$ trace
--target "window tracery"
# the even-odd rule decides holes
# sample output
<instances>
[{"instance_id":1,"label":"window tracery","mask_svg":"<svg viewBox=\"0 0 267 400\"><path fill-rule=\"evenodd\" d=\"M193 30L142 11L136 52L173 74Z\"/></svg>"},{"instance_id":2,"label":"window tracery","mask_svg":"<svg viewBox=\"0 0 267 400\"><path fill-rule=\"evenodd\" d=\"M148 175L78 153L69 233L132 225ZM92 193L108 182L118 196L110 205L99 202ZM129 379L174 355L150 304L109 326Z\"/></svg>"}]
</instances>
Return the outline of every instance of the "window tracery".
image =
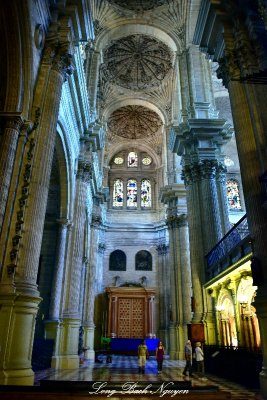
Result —
<instances>
[{"instance_id":1,"label":"window tracery","mask_svg":"<svg viewBox=\"0 0 267 400\"><path fill-rule=\"evenodd\" d=\"M227 192L228 206L230 210L240 210L242 209L240 199L240 194L238 181L234 179L229 179L226 184L227 188Z\"/></svg>"},{"instance_id":2,"label":"window tracery","mask_svg":"<svg viewBox=\"0 0 267 400\"><path fill-rule=\"evenodd\" d=\"M145 207L146 208L151 207L151 183L149 179L143 179L141 182L141 207Z\"/></svg>"}]
</instances>

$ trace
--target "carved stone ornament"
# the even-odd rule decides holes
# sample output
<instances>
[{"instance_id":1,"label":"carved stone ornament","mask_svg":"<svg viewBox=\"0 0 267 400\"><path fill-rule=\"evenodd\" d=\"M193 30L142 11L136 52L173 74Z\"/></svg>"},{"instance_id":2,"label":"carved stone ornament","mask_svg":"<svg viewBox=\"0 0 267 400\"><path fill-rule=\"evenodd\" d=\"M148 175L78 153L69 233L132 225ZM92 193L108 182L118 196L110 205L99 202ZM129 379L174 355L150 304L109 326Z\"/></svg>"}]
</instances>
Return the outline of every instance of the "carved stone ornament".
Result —
<instances>
[{"instance_id":1,"label":"carved stone ornament","mask_svg":"<svg viewBox=\"0 0 267 400\"><path fill-rule=\"evenodd\" d=\"M134 11L138 12L143 11L151 10L166 3L168 1L164 0L107 0L109 1L109 3L118 5L123 8Z\"/></svg>"},{"instance_id":2,"label":"carved stone ornament","mask_svg":"<svg viewBox=\"0 0 267 400\"><path fill-rule=\"evenodd\" d=\"M104 51L104 58L103 71L105 78L109 81L129 89L136 90L141 90L159 86L162 81L170 70L172 65L171 62L171 51L165 44L149 36L136 34L128 36L116 41Z\"/></svg>"},{"instance_id":3,"label":"carved stone ornament","mask_svg":"<svg viewBox=\"0 0 267 400\"><path fill-rule=\"evenodd\" d=\"M77 178L82 180L83 182L88 183L92 177L92 167L91 163L81 160L78 161Z\"/></svg>"},{"instance_id":4,"label":"carved stone ornament","mask_svg":"<svg viewBox=\"0 0 267 400\"><path fill-rule=\"evenodd\" d=\"M141 106L133 105L122 107L112 113L109 119L108 123L108 127L112 133L122 137L133 139L138 139L146 137L156 133L162 125L162 121L156 113L145 107Z\"/></svg>"},{"instance_id":5,"label":"carved stone ornament","mask_svg":"<svg viewBox=\"0 0 267 400\"><path fill-rule=\"evenodd\" d=\"M216 160L202 160L204 161L194 163L185 166L182 172L182 178L184 181L186 186L192 183L205 179L216 179L214 178L222 179L226 169L224 165L220 163Z\"/></svg>"}]
</instances>

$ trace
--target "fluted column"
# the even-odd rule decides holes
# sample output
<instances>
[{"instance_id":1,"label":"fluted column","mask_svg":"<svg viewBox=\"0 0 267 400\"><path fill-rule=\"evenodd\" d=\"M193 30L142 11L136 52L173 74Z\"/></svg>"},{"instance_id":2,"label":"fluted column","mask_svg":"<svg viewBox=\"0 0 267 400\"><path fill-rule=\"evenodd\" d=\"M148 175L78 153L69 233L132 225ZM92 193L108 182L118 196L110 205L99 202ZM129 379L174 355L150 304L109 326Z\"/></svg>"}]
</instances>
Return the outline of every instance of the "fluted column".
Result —
<instances>
[{"instance_id":1,"label":"fluted column","mask_svg":"<svg viewBox=\"0 0 267 400\"><path fill-rule=\"evenodd\" d=\"M94 321L95 299L95 291L96 279L95 272L96 274L95 268L93 268L87 261L86 266L86 271L85 292L84 307L83 316L84 338L84 346L87 350L84 356L88 359L94 360L95 356L94 345L94 337L95 325Z\"/></svg>"},{"instance_id":2,"label":"fluted column","mask_svg":"<svg viewBox=\"0 0 267 400\"><path fill-rule=\"evenodd\" d=\"M1 143L0 160L0 168L1 172L0 177L0 232L1 232L4 216L5 210L9 189L13 168L17 146L18 139L21 127L23 123L22 117L19 115L10 115L6 117L5 129L4 127Z\"/></svg>"},{"instance_id":3,"label":"fluted column","mask_svg":"<svg viewBox=\"0 0 267 400\"><path fill-rule=\"evenodd\" d=\"M7 245L8 250L5 257L2 272L0 288L0 317L5 328L1 333L2 350L0 356L0 384L32 384L34 375L31 366L31 356L35 325L35 318L40 300L37 284L37 279L39 260L50 178L56 133L56 128L63 82L72 70L71 61L72 47L69 20L67 16L61 16L59 21L53 22L53 33L49 32L47 35L43 58L40 65L34 97L32 104L32 114L40 113L39 124L27 145L18 182L18 190L16 196L14 208L10 223L10 232ZM12 141L11 161L14 156L15 144L18 135L17 128ZM25 193L25 200L21 202L21 193ZM9 167L6 172L6 182L10 169Z\"/></svg>"},{"instance_id":4,"label":"fluted column","mask_svg":"<svg viewBox=\"0 0 267 400\"><path fill-rule=\"evenodd\" d=\"M170 251L171 276L172 320L171 327L175 334L171 336L174 342L169 345L171 346L170 353L171 357L178 359L184 359L184 347L187 336L187 325L191 319L191 284L190 263L187 216L183 214L178 216L172 215L167 218L167 224L169 229Z\"/></svg>"},{"instance_id":5,"label":"fluted column","mask_svg":"<svg viewBox=\"0 0 267 400\"><path fill-rule=\"evenodd\" d=\"M66 248L68 233L68 229L70 225L68 220L64 219L58 219L57 222L59 226L58 233L57 246L56 259L52 284L49 313L49 319L45 321L45 338L54 340L54 347L53 356L58 355L58 348L61 332L61 328L62 326L60 318L61 318L61 312L63 289L63 278L66 255ZM55 361L52 361L53 366Z\"/></svg>"},{"instance_id":6,"label":"fluted column","mask_svg":"<svg viewBox=\"0 0 267 400\"><path fill-rule=\"evenodd\" d=\"M67 233L69 221L65 219L58 219L57 222L59 226L56 259L51 294L51 299L49 311L49 320L58 320L60 317L60 309L62 298L62 292L63 276L65 260L66 252L66 247Z\"/></svg>"},{"instance_id":7,"label":"fluted column","mask_svg":"<svg viewBox=\"0 0 267 400\"><path fill-rule=\"evenodd\" d=\"M86 210L87 186L91 176L91 164L80 158L78 164L78 168L76 180L75 197L73 224L69 245L69 250L67 258L65 277L63 300L62 325L62 333L60 339L59 354L54 356L54 365L58 368L77 368L79 364L78 352L79 330L81 324L80 305L80 297L83 286L83 282L81 281L84 256L84 238L86 218Z\"/></svg>"},{"instance_id":8,"label":"fluted column","mask_svg":"<svg viewBox=\"0 0 267 400\"><path fill-rule=\"evenodd\" d=\"M170 302L171 304L170 295L170 270L169 266L168 257L169 250L167 245L163 243L157 246L158 256L159 280L159 285L158 283L159 291L159 310L158 314L159 318L159 336L162 340L165 346L167 352L169 353L169 335L168 333L170 321Z\"/></svg>"}]
</instances>

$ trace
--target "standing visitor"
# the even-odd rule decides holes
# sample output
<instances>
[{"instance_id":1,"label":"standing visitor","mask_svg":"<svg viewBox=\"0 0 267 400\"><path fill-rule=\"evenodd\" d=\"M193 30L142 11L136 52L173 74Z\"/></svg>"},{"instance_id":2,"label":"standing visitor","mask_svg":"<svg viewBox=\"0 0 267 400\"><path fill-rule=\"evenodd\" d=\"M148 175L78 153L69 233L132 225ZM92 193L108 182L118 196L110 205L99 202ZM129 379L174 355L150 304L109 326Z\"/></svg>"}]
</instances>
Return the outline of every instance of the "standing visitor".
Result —
<instances>
[{"instance_id":1,"label":"standing visitor","mask_svg":"<svg viewBox=\"0 0 267 400\"><path fill-rule=\"evenodd\" d=\"M192 349L191 342L189 339L186 343L184 351L185 355L186 364L183 373L183 375L187 375L187 371L189 372L189 376L193 377L192 376Z\"/></svg>"},{"instance_id":2,"label":"standing visitor","mask_svg":"<svg viewBox=\"0 0 267 400\"><path fill-rule=\"evenodd\" d=\"M195 348L197 373L199 377L199 379L203 380L207 380L206 379L204 376L204 355L203 351L201 347L201 343L200 342L196 342L196 348Z\"/></svg>"},{"instance_id":3,"label":"standing visitor","mask_svg":"<svg viewBox=\"0 0 267 400\"><path fill-rule=\"evenodd\" d=\"M157 363L158 373L161 373L162 371L162 367L163 363L164 355L165 350L163 345L161 341L160 341L156 349L156 357Z\"/></svg>"},{"instance_id":4,"label":"standing visitor","mask_svg":"<svg viewBox=\"0 0 267 400\"><path fill-rule=\"evenodd\" d=\"M138 355L139 369L139 373L143 372L142 373L144 374L145 373L145 369L146 361L149 356L148 349L146 345L144 339L141 344L138 347Z\"/></svg>"}]
</instances>

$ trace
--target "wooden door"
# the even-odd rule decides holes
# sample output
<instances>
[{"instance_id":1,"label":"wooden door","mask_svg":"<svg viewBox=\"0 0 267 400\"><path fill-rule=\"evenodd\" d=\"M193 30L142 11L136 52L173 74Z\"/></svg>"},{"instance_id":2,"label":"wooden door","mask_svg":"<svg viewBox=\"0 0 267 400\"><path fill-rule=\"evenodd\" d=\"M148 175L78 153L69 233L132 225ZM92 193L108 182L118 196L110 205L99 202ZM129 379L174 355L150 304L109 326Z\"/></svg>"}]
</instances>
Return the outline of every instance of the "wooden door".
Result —
<instances>
[{"instance_id":1,"label":"wooden door","mask_svg":"<svg viewBox=\"0 0 267 400\"><path fill-rule=\"evenodd\" d=\"M118 326L117 337L122 338L143 338L145 335L144 317L145 315L144 302L144 298L118 298Z\"/></svg>"}]
</instances>

